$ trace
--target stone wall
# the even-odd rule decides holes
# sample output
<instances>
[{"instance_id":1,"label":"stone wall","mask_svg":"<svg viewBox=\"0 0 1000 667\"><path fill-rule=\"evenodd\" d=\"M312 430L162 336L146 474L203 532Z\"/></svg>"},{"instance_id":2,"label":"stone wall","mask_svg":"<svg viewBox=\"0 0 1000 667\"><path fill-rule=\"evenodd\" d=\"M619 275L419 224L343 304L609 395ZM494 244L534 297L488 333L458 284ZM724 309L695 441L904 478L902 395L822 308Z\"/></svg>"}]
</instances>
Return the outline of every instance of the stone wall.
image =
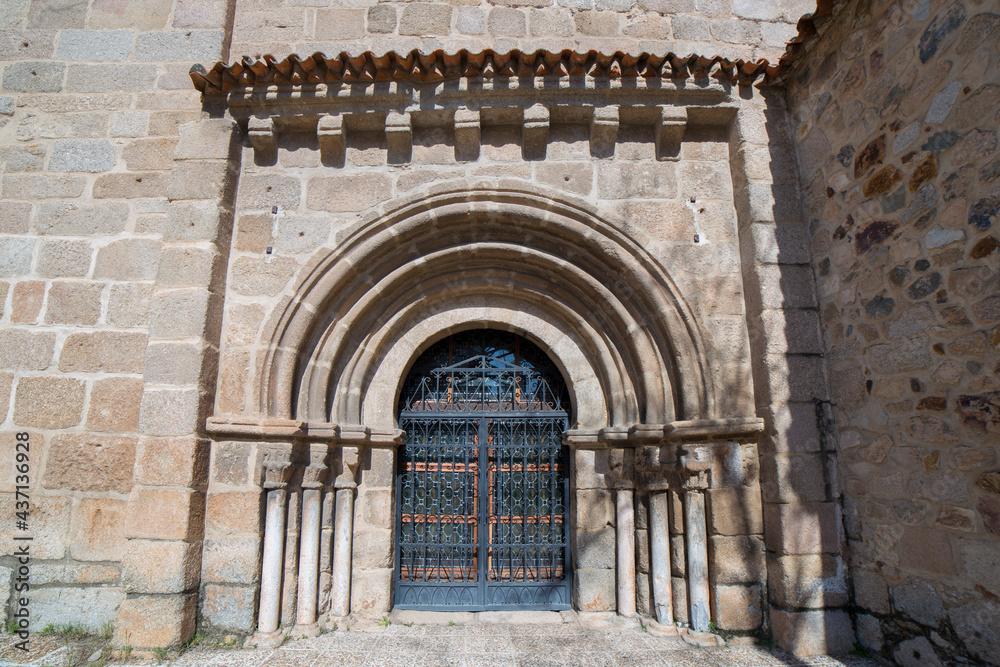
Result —
<instances>
[{"instance_id":1,"label":"stone wall","mask_svg":"<svg viewBox=\"0 0 1000 667\"><path fill-rule=\"evenodd\" d=\"M788 90L815 263L839 445L859 642L905 662L963 655L999 663L1000 519L998 436L1000 429L1000 277L996 219L1000 198L1000 154L996 140L1000 99L1000 17L987 2L851 2L825 28L797 69L788 74Z\"/></svg>"},{"instance_id":2,"label":"stone wall","mask_svg":"<svg viewBox=\"0 0 1000 667\"><path fill-rule=\"evenodd\" d=\"M353 53L370 50L376 53L467 49L477 53L488 47L498 52L573 49L605 52L700 54L750 60L765 58L775 62L796 32L796 21L816 7L812 0L520 0L449 0L445 2L384 2L372 0L237 0L232 52L235 58L245 54L256 57L269 53L279 58L291 53L309 55L319 50L332 56L344 50Z\"/></svg>"},{"instance_id":3,"label":"stone wall","mask_svg":"<svg viewBox=\"0 0 1000 667\"><path fill-rule=\"evenodd\" d=\"M669 159L658 159L655 116L646 105L611 107L609 140L594 129L592 104L608 105L607 93L571 89L548 104L527 104L520 96L543 99L539 91L482 91L496 106L474 113L477 135L469 142L458 119L470 113L462 96L442 99L440 85L414 89L402 83L360 108L349 98L321 106L328 116L306 106L244 100L229 109L250 135L243 148L221 342L216 419L292 418L351 423L364 414L363 426L393 427L395 387L418 348L446 331L471 325L508 327L562 346L549 349L568 373L578 410L573 428L619 426L638 419L633 386L616 393L595 380L594 360L583 358L583 327L571 328L556 315L590 292L582 282L567 292L568 265L591 272L582 242L577 256L549 246L567 233L552 212L544 232L509 202L528 197L594 215L669 276L677 297L703 332L709 372L713 407L694 408L688 419L752 414L751 374L727 123L733 110L709 111L733 103L726 85L702 89L714 102L693 109ZM252 631L255 619L246 613L258 581L255 556L261 543L250 522L237 529L228 516L237 506L258 517L261 445L221 440L215 444L208 498L201 620L216 629ZM602 452L580 451L574 456L576 493L570 509L576 562L574 604L586 611L615 610L615 502ZM392 450L372 448L361 466L357 493L352 596L354 613L378 618L391 608L393 545ZM740 572L711 583L724 597L720 627L747 632L761 625L763 553L755 467L746 499L712 497L712 510L746 512L757 517L747 529L712 527L713 572L738 564ZM283 311L300 302L317 303L314 330L292 325L304 338L295 375L268 372L278 340L275 325ZM566 264L543 275L547 285L541 292L504 257L463 266L489 241L511 243L498 229L524 224L516 263L534 264L542 251ZM319 266L330 276L353 275L352 265L365 268L342 292L314 286ZM452 221L452 206L426 217L435 197L454 192L466 202L460 224ZM310 347L327 338L338 342L340 356L316 360ZM397 311L412 319L413 343L396 343ZM372 256L364 232L399 228ZM734 599L749 582L756 612L737 614ZM641 612L649 613L649 569L640 563ZM286 585L281 617L294 621L294 586ZM318 392L308 374L315 365L331 387ZM340 154L330 148L331 115L338 121ZM286 555L286 569L286 580L294 582L294 557ZM436 275L444 266L462 273L445 281ZM544 115L531 134L529 109ZM457 255L453 259L430 261L439 251ZM744 551L724 552L742 538ZM683 594L682 563L675 586ZM458 282L467 282L464 296L453 289ZM421 213L419 224L400 212ZM630 289L614 292L628 302ZM347 371L371 363L369 372Z\"/></svg>"},{"instance_id":4,"label":"stone wall","mask_svg":"<svg viewBox=\"0 0 1000 667\"><path fill-rule=\"evenodd\" d=\"M126 532L159 538L141 527L154 505L141 503L135 485L161 485L167 495L148 501L171 500L188 481L169 461L197 449L190 441L156 442L166 419L177 436L196 432L198 415L179 411L171 400L151 402L153 387L163 392L189 384L201 365L195 357L183 378L154 343L156 338L188 338L176 325L186 314L169 302L170 291L188 284L192 276L177 273L187 248L168 247L168 200L187 196L170 188L179 125L202 118L201 102L186 73L192 61L213 61L227 55L226 2L96 1L11 0L0 6L0 345L0 485L5 527L13 526L13 444L16 432L31 434L31 534L35 535L31 598L36 630L47 624L78 624L94 630L113 620L126 592L143 589L137 578L156 573L122 572L122 564L140 545L126 548ZM0 591L10 578L11 532L5 528L0 543ZM182 538L199 544L194 555L200 557L200 528ZM153 543L158 558L168 562L167 545ZM193 308L195 319L205 320L205 309Z\"/></svg>"}]
</instances>

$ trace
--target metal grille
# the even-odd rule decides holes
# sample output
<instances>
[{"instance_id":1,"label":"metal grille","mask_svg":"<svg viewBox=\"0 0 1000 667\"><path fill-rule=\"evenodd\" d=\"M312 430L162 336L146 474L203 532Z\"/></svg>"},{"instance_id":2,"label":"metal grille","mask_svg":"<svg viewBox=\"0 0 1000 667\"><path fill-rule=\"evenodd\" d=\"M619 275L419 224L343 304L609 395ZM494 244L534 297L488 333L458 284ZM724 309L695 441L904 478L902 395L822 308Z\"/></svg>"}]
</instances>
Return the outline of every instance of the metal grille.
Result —
<instances>
[{"instance_id":1,"label":"metal grille","mask_svg":"<svg viewBox=\"0 0 1000 667\"><path fill-rule=\"evenodd\" d=\"M561 438L568 425L566 388L552 362L535 345L512 333L475 330L447 338L422 354L404 384L399 421L406 434L398 479L396 606L402 608L472 610L524 608L533 609L570 609L570 566L566 511L568 488L566 458Z\"/></svg>"}]
</instances>

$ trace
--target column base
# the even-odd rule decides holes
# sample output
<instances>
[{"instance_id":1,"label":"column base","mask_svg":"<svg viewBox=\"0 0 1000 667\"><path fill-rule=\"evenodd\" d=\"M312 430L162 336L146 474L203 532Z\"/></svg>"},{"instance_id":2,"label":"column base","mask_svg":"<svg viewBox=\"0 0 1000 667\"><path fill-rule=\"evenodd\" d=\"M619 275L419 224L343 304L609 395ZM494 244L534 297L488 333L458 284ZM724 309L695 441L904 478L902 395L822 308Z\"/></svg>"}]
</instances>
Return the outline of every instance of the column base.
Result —
<instances>
[{"instance_id":1,"label":"column base","mask_svg":"<svg viewBox=\"0 0 1000 667\"><path fill-rule=\"evenodd\" d=\"M294 639L298 639L315 637L321 635L321 629L318 622L314 622L306 625L295 624L290 631L289 636Z\"/></svg>"},{"instance_id":2,"label":"column base","mask_svg":"<svg viewBox=\"0 0 1000 667\"><path fill-rule=\"evenodd\" d=\"M675 637L681 634L681 629L672 624L663 624L651 619L646 624L646 631L651 635L667 637Z\"/></svg>"},{"instance_id":3,"label":"column base","mask_svg":"<svg viewBox=\"0 0 1000 667\"><path fill-rule=\"evenodd\" d=\"M328 614L322 618L320 622L322 629L326 631L343 630L347 628L350 624L350 616L336 616Z\"/></svg>"},{"instance_id":4,"label":"column base","mask_svg":"<svg viewBox=\"0 0 1000 667\"><path fill-rule=\"evenodd\" d=\"M249 648L253 647L264 648L275 648L283 644L287 635L286 630L280 629L267 633L255 632L247 641L245 646Z\"/></svg>"}]
</instances>

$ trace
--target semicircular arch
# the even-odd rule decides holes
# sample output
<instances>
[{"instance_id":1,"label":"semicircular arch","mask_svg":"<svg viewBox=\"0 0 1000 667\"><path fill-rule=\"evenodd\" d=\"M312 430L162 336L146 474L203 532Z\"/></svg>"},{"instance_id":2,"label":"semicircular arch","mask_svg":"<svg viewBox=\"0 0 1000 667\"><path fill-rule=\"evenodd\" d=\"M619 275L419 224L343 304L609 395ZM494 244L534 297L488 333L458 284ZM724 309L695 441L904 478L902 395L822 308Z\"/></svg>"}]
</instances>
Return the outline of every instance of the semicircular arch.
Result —
<instances>
[{"instance_id":1,"label":"semicircular arch","mask_svg":"<svg viewBox=\"0 0 1000 667\"><path fill-rule=\"evenodd\" d=\"M572 354L587 360L575 379L592 378L601 397L586 405L603 404L600 417L577 420L593 426L715 417L715 390L708 366L707 339L692 312L664 268L638 242L599 215L590 205L538 186L498 187L495 181L476 183L441 183L370 213L346 233L336 248L318 252L300 274L294 294L273 313L261 340L268 346L256 388L259 411L268 416L360 424L381 418L366 407L368 394L386 400L386 387L401 379L389 379L382 366L401 372L400 359L433 342L429 327L505 326L530 335L537 332L497 316L471 316L476 308L533 318L531 326L552 327L548 337L533 335L566 370L570 367L558 350L557 340L572 341ZM425 332L422 340L413 339L415 329ZM465 298L479 305L456 306Z\"/></svg>"}]
</instances>

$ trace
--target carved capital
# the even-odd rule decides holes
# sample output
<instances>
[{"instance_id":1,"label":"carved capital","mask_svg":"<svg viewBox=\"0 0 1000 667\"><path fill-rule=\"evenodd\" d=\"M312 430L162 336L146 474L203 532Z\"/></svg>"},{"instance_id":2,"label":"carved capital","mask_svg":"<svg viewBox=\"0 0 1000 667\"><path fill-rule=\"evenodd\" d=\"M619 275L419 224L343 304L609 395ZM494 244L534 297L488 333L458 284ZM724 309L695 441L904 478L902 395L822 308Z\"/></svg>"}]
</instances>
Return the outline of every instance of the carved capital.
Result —
<instances>
[{"instance_id":1,"label":"carved capital","mask_svg":"<svg viewBox=\"0 0 1000 667\"><path fill-rule=\"evenodd\" d=\"M263 488L268 489L278 489L286 487L291 477L293 470L290 458L291 452L290 446L265 450L263 457L263 471L264 475Z\"/></svg>"},{"instance_id":2,"label":"carved capital","mask_svg":"<svg viewBox=\"0 0 1000 667\"><path fill-rule=\"evenodd\" d=\"M635 487L635 478L634 451L631 449L617 448L609 448L607 457L610 473L616 489L631 489Z\"/></svg>"},{"instance_id":3,"label":"carved capital","mask_svg":"<svg viewBox=\"0 0 1000 667\"><path fill-rule=\"evenodd\" d=\"M360 451L358 447L347 446L342 448L338 468L338 472L333 485L338 489L345 488L357 488L357 472L360 460Z\"/></svg>"}]
</instances>

